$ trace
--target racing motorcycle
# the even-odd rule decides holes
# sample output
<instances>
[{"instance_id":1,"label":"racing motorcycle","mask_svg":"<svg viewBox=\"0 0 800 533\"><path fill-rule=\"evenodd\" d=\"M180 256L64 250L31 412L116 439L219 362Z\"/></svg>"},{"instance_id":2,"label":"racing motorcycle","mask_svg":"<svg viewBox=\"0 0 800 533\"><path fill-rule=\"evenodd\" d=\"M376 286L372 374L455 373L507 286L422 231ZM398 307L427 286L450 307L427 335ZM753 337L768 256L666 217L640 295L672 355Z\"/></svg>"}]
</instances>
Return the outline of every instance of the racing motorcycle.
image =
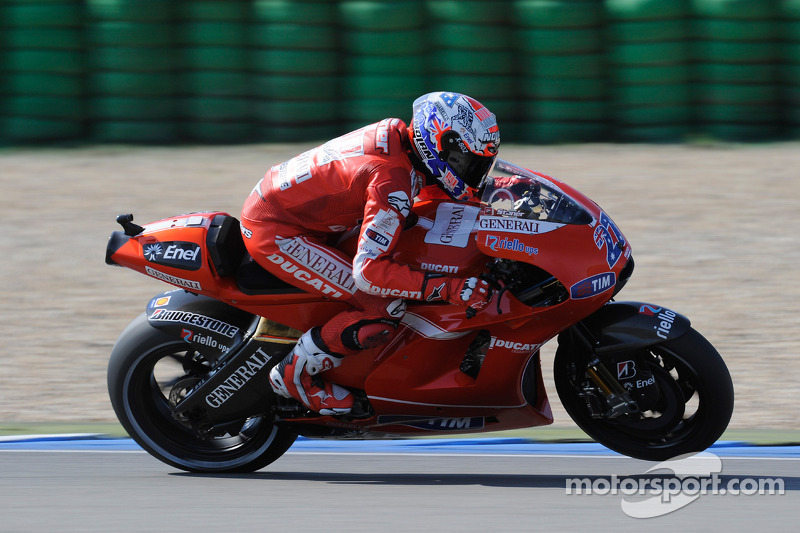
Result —
<instances>
[{"instance_id":1,"label":"racing motorcycle","mask_svg":"<svg viewBox=\"0 0 800 533\"><path fill-rule=\"evenodd\" d=\"M245 472L259 470L283 455L299 435L314 438L369 438L499 431L552 424L553 418L541 371L540 347L557 336L553 371L557 393L569 415L583 431L606 447L634 458L658 461L709 447L725 430L733 411L733 386L727 367L714 347L677 311L651 303L613 300L635 269L630 244L610 217L595 202L560 180L499 160L494 169L505 175L488 179L479 202L417 201L395 252L395 260L420 270L462 276L483 276L497 289L491 305L476 314L444 302L408 301L407 312L391 342L344 359L340 367L326 371L326 378L349 389L357 399L351 414L321 417L291 399L275 396L268 382L269 370L287 355L303 332L344 310L346 305L286 284L263 269L246 252L238 220L222 211L186 214L139 226L130 214L116 218L123 230L111 233L105 262L129 268L177 287L152 297L145 309L122 333L109 356L108 383L111 403L124 429L144 450L171 466L193 472ZM339 247L355 247L358 230L343 234ZM311 278L298 267L293 274L300 283Z\"/></svg>"}]
</instances>

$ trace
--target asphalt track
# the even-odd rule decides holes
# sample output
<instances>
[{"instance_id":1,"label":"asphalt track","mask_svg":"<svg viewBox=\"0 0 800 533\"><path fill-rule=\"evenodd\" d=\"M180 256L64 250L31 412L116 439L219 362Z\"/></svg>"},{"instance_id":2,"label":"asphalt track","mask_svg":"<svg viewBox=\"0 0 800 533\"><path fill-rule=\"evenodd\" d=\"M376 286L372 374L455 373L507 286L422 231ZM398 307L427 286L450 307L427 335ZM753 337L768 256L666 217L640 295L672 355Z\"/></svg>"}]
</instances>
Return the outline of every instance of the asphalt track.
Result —
<instances>
[{"instance_id":1,"label":"asphalt track","mask_svg":"<svg viewBox=\"0 0 800 533\"><path fill-rule=\"evenodd\" d=\"M0 531L265 531L380 532L429 531L433 532L606 531L734 531L795 530L800 496L800 446L757 447L731 442L718 443L708 451L720 462L719 478L725 487L734 482L754 493L755 481L781 479L783 494L692 493L687 506L676 507L686 495L624 494L624 483L615 494L608 489L615 479L657 479L674 473L663 468L649 472L656 464L619 456L594 443L538 443L523 439L498 439L363 441L321 441L300 439L284 457L253 475L203 475L183 473L153 459L128 439L110 439L99 436L76 435L0 438ZM567 494L567 483L574 479L590 479L601 494ZM630 503L655 502L656 518L631 518Z\"/></svg>"}]
</instances>

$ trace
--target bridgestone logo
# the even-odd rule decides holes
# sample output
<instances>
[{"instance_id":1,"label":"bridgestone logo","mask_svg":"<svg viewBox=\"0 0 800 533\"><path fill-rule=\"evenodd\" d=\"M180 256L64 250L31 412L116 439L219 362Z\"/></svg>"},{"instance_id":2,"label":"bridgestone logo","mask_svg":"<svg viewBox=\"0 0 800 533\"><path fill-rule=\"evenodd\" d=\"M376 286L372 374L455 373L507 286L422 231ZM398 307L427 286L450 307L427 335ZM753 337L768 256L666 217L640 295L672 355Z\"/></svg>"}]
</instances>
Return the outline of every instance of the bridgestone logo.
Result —
<instances>
[{"instance_id":1,"label":"bridgestone logo","mask_svg":"<svg viewBox=\"0 0 800 533\"><path fill-rule=\"evenodd\" d=\"M231 338L232 338L239 332L239 328L230 324L206 316L185 311L170 310L164 309L156 309L149 318L156 321L178 322L179 323L193 326Z\"/></svg>"},{"instance_id":2,"label":"bridgestone logo","mask_svg":"<svg viewBox=\"0 0 800 533\"><path fill-rule=\"evenodd\" d=\"M165 273L147 266L145 268L147 274L154 277L171 284L181 287L198 290L203 290L199 282L176 277Z\"/></svg>"}]
</instances>

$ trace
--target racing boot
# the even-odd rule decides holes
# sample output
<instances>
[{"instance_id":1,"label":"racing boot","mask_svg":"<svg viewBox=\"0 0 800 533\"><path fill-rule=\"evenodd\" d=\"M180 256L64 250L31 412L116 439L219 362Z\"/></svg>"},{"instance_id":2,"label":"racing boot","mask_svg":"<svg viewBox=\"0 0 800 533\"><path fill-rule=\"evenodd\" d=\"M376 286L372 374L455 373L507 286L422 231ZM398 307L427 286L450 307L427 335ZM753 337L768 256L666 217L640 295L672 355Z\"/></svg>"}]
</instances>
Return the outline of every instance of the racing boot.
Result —
<instances>
[{"instance_id":1,"label":"racing boot","mask_svg":"<svg viewBox=\"0 0 800 533\"><path fill-rule=\"evenodd\" d=\"M270 372L269 379L273 390L281 396L298 400L311 410L322 415L340 415L349 413L354 403L353 395L346 389L338 385L324 381L318 374L326 370L337 367L341 363L342 357L329 353L321 348L322 343L319 333L319 328L313 328L302 335L294 349L277 365Z\"/></svg>"}]
</instances>

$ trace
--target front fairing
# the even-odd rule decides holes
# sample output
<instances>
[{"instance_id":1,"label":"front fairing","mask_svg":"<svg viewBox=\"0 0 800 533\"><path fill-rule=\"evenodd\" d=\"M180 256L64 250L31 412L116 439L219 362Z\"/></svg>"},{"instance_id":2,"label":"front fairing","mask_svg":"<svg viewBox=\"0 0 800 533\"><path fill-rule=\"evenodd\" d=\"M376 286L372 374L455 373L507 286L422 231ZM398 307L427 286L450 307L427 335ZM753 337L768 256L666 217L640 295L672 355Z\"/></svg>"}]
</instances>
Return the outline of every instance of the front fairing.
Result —
<instances>
[{"instance_id":1,"label":"front fairing","mask_svg":"<svg viewBox=\"0 0 800 533\"><path fill-rule=\"evenodd\" d=\"M631 253L630 244L609 216L594 202L578 191L551 177L499 161L496 168L513 175L488 178L483 189L481 200L483 209L478 221L477 244L482 253L493 257L518 261L534 265L556 277L568 292L571 300L583 300L595 297L599 300L608 300Z\"/></svg>"}]
</instances>

